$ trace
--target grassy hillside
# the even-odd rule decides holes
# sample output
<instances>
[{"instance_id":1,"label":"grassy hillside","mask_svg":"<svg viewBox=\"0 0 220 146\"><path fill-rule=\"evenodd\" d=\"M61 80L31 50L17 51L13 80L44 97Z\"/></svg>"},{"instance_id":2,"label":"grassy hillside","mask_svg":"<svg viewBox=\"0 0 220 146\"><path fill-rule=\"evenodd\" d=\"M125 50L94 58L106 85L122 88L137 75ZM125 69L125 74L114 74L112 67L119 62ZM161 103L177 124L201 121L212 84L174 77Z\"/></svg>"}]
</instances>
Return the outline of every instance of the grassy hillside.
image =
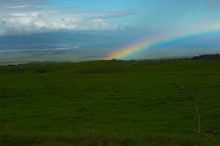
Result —
<instances>
[{"instance_id":1,"label":"grassy hillside","mask_svg":"<svg viewBox=\"0 0 220 146\"><path fill-rule=\"evenodd\" d=\"M69 64L40 64L36 65L0 66L0 145L86 145L90 146L103 145L111 145L128 146L132 145L161 146L216 146L220 144L219 135L215 136L211 134L204 136L199 136L196 132L196 123L193 118L193 109L191 101L178 92L173 83L179 83L184 85L191 89L193 86L197 86L197 91L196 95L198 102L202 123L202 131L208 131L213 130L220 132L220 61L133 61L129 62L111 61L94 61Z\"/></svg>"}]
</instances>

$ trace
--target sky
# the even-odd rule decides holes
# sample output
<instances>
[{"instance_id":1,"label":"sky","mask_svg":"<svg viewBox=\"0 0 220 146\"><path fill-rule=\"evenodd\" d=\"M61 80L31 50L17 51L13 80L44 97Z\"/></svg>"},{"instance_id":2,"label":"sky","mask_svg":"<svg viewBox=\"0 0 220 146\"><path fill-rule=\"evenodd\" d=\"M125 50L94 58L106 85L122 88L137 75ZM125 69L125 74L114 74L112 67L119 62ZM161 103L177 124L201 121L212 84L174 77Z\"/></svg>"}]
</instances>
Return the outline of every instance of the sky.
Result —
<instances>
[{"instance_id":1,"label":"sky","mask_svg":"<svg viewBox=\"0 0 220 146\"><path fill-rule=\"evenodd\" d=\"M181 55L188 55L192 52L199 54L200 53L210 53L210 49L215 52L219 52L220 44L217 39L220 37L216 24L220 23L220 0L143 0L0 0L0 43L0 50L4 48L2 46L9 46L8 50L16 47L16 42L13 48L10 43L6 44L5 41L1 41L1 39L5 40L5 38L10 39L10 36L15 36L20 39L28 35L32 36L37 34L41 34L41 39L35 41L38 45L38 41L47 40L48 33L69 32L77 32L78 37L82 37L80 33L83 33L84 37L93 37L93 42L97 42L95 46L91 45L94 54L100 54L92 59L106 58L104 57L107 56L124 59L122 58L136 59L149 57L148 50L156 52L153 55L152 52L150 58L154 58L159 54L165 54L160 52L162 51L171 56L175 56L176 52L168 50L166 48L175 49L183 49L179 52L188 52ZM155 37L156 36L161 36L154 40L158 44L150 47L146 44L141 44L142 45L138 52L133 51L125 52L123 56L118 55L112 56L108 54L116 54L128 46L134 46L144 39L147 40ZM209 32L214 27L215 31L212 33L202 33L189 38L183 42L179 40L172 43L172 41L165 43L158 43L162 40L178 37L182 35L188 36L186 32L190 34L205 31ZM108 34L112 37L105 40L106 44L98 45L97 44L102 41L99 38ZM30 47L22 43L22 45L17 45L19 49ZM78 49L85 49L84 45L78 45ZM92 42L86 41L87 45L92 44ZM93 32L93 34L85 34L85 32ZM75 41L76 44L82 44L84 43ZM108 47L109 44L114 44L113 47ZM30 49L37 51L36 47ZM71 53L74 59L74 52ZM47 45L41 44L41 46L49 46ZM120 37L124 38L123 42ZM103 54L98 53L100 50ZM197 29L202 26L204 28ZM31 46L35 46L34 42ZM194 50L198 48L198 52ZM99 48L95 49L97 45Z\"/></svg>"}]
</instances>

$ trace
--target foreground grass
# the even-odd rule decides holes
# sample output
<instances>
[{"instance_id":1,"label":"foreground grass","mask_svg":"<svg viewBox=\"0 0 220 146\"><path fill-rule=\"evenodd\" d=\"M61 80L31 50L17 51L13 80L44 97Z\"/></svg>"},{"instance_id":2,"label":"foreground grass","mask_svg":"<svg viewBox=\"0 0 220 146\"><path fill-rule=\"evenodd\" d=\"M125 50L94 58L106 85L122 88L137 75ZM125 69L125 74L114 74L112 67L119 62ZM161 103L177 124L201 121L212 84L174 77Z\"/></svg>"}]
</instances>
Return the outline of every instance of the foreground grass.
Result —
<instances>
[{"instance_id":1,"label":"foreground grass","mask_svg":"<svg viewBox=\"0 0 220 146\"><path fill-rule=\"evenodd\" d=\"M183 84L189 87L194 86L198 87L197 95L202 124L202 131L209 131L213 129L218 132L220 128L220 61L135 61L127 62L105 61L97 61L93 62L85 62L70 64L36 65L0 66L0 145L98 145L119 145L176 146L216 146L220 144L219 135L215 136L211 134L201 137L196 134L196 124L192 115L192 106L190 101L177 92L173 85L174 81Z\"/></svg>"}]
</instances>

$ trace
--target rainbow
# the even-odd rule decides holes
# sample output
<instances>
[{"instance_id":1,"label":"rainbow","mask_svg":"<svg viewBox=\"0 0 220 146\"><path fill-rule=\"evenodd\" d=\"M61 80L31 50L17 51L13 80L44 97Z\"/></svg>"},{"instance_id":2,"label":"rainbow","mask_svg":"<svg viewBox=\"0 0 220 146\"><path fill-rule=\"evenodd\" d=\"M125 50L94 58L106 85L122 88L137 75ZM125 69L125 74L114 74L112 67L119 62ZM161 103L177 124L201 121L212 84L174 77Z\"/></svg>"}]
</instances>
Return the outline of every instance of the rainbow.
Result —
<instances>
[{"instance_id":1,"label":"rainbow","mask_svg":"<svg viewBox=\"0 0 220 146\"><path fill-rule=\"evenodd\" d=\"M194 36L206 34L208 33L220 31L220 22L217 22L213 23L205 23L194 25L187 29L185 29L181 31L177 31L174 33L157 35L144 39L132 44L125 47L120 48L115 51L114 51L102 58L102 59L106 60L117 59L123 59L134 54L144 50L146 50L153 46L164 43L169 42L181 40L187 38L193 37Z\"/></svg>"}]
</instances>

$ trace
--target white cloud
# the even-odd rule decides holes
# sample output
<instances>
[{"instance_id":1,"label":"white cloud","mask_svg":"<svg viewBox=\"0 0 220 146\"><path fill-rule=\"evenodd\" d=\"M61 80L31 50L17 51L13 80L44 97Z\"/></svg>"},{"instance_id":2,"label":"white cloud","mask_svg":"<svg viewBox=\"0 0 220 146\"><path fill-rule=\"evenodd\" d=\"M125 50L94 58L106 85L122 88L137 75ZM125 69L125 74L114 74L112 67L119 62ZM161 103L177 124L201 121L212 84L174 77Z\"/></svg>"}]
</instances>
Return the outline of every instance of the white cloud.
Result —
<instances>
[{"instance_id":1,"label":"white cloud","mask_svg":"<svg viewBox=\"0 0 220 146\"><path fill-rule=\"evenodd\" d=\"M90 15L86 16L85 14L76 13L78 14L71 13L59 15L56 11L56 13L44 12L46 11L42 12L38 12L20 13L13 13L9 16L11 17L2 18L0 21L0 35L4 35L7 33L17 33L15 34L32 33L49 31L58 30L112 30L120 28L121 27L115 24L109 23L105 20L101 18L90 18L91 16Z\"/></svg>"},{"instance_id":2,"label":"white cloud","mask_svg":"<svg viewBox=\"0 0 220 146\"><path fill-rule=\"evenodd\" d=\"M27 5L18 5L16 6L9 6L6 8L11 9L18 9L30 7Z\"/></svg>"},{"instance_id":3,"label":"white cloud","mask_svg":"<svg viewBox=\"0 0 220 146\"><path fill-rule=\"evenodd\" d=\"M49 8L41 8L31 5L31 3L44 1L46 0L10 0L6 1L0 0L4 5L0 6L2 13L0 13L0 35L15 34L25 34L45 32L51 31L66 30L82 30L80 31L88 30L114 30L124 27L118 24L110 23L106 18L117 17L127 15L134 14L134 12L128 11L105 11L75 12L63 11L55 9Z\"/></svg>"}]
</instances>

